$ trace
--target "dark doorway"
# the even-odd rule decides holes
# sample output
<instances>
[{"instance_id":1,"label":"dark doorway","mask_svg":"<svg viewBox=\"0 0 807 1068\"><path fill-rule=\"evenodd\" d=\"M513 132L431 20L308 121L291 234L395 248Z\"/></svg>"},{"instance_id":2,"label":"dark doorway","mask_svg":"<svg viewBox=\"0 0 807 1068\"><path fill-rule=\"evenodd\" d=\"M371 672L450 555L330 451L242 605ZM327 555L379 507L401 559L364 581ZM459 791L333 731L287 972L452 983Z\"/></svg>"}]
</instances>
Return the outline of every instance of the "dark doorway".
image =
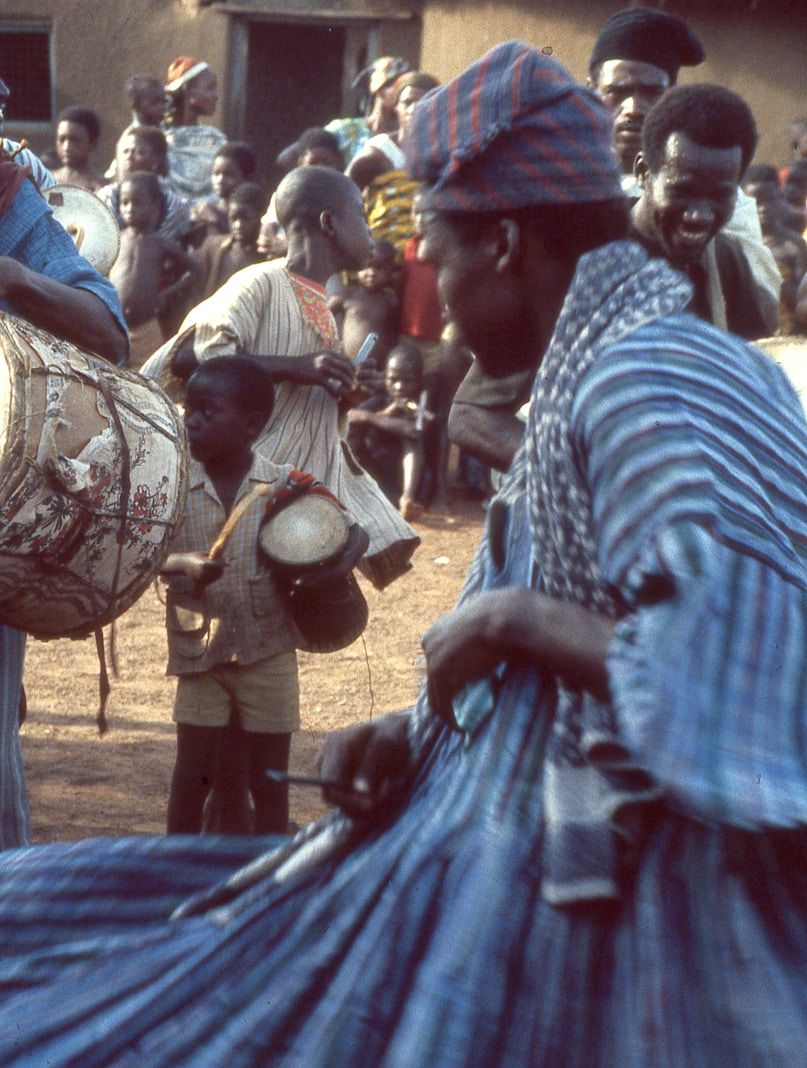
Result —
<instances>
[{"instance_id":1,"label":"dark doorway","mask_svg":"<svg viewBox=\"0 0 807 1068\"><path fill-rule=\"evenodd\" d=\"M253 145L258 156L259 178L271 193L284 173L274 165L279 151L295 140L305 128L326 123L340 116L342 107L342 71L346 32L344 28L306 24L254 22L249 25L244 124L244 139Z\"/></svg>"}]
</instances>

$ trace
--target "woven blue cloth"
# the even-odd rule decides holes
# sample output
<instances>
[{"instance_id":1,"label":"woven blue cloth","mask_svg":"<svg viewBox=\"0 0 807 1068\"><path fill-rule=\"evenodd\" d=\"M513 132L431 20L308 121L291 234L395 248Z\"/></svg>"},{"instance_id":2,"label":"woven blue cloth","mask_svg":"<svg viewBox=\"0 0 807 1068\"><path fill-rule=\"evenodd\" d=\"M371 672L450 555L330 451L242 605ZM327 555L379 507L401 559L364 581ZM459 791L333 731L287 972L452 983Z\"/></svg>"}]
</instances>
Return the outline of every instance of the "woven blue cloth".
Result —
<instances>
[{"instance_id":1,"label":"woven blue cloth","mask_svg":"<svg viewBox=\"0 0 807 1068\"><path fill-rule=\"evenodd\" d=\"M0 219L0 254L13 258L32 270L56 281L91 292L100 298L115 317L125 334L126 329L116 289L108 279L102 276L77 252L75 244L64 228L53 217L52 211L31 181L27 180L22 183L10 208ZM0 301L0 309L15 313L14 307L8 302Z\"/></svg>"},{"instance_id":2,"label":"woven blue cloth","mask_svg":"<svg viewBox=\"0 0 807 1068\"><path fill-rule=\"evenodd\" d=\"M13 851L0 858L0 1064L13 1065L167 1065L398 1068L713 1068L800 1065L807 1045L807 657L807 430L794 391L762 354L682 312L647 324L601 353L579 380L569 422L574 455L589 491L600 571L626 605L609 656L614 716L624 743L662 793L626 866L619 900L559 909L543 896L545 837L544 783L558 681L524 664L504 664L491 685L493 708L469 739L433 723L423 697L410 717L416 775L402 807L379 824L362 827L330 815L289 846L204 839L102 840ZM462 596L515 584L538 588L526 491L540 473L523 449L489 512L487 531ZM170 914L187 894L212 906L171 921Z\"/></svg>"}]
</instances>

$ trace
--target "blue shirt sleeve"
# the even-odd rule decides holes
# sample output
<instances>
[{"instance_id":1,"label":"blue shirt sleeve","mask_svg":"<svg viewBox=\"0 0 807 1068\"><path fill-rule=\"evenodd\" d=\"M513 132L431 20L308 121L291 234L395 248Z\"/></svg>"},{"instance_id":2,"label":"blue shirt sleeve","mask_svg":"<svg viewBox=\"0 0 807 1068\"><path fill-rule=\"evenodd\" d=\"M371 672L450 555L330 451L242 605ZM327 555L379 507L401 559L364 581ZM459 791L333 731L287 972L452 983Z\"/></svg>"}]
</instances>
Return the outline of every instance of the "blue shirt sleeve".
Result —
<instances>
[{"instance_id":1,"label":"blue shirt sleeve","mask_svg":"<svg viewBox=\"0 0 807 1068\"><path fill-rule=\"evenodd\" d=\"M13 258L31 270L69 286L87 290L101 299L126 333L126 326L122 313L117 292L113 284L101 275L78 252L73 241L62 226L55 220L50 209L31 181L25 180L20 188L9 210L0 219L0 254ZM12 314L16 311L8 302L0 301L0 308Z\"/></svg>"}]
</instances>

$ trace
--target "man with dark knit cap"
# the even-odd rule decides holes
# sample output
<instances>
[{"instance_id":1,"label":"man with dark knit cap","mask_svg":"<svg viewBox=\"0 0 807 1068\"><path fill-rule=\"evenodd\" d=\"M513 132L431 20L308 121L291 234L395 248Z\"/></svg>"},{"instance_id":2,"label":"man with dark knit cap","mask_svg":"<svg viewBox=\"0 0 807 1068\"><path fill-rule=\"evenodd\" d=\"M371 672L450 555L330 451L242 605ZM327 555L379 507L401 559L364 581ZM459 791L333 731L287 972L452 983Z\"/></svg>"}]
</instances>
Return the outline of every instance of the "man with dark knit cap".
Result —
<instances>
[{"instance_id":1,"label":"man with dark knit cap","mask_svg":"<svg viewBox=\"0 0 807 1068\"><path fill-rule=\"evenodd\" d=\"M643 124L650 110L668 89L675 85L681 66L697 66L705 60L702 44L683 21L663 11L639 7L620 11L607 20L596 40L590 57L588 83L599 95L613 116L612 144L622 171L622 187L627 197L636 200L641 193L634 170L636 156L640 149ZM737 242L751 272L762 317L771 335L778 327L778 307L781 277L772 254L764 244L754 201L739 189L734 210L721 233ZM716 265L711 264L712 287L719 287Z\"/></svg>"},{"instance_id":2,"label":"man with dark knit cap","mask_svg":"<svg viewBox=\"0 0 807 1068\"><path fill-rule=\"evenodd\" d=\"M665 12L641 8L634 8L616 13L606 22L596 40L589 63L589 83L598 93L614 117L613 143L623 174L632 178L634 160L640 148L642 124L649 110L665 91L676 83L680 66L698 66L705 58L703 47L683 21Z\"/></svg>"}]
</instances>

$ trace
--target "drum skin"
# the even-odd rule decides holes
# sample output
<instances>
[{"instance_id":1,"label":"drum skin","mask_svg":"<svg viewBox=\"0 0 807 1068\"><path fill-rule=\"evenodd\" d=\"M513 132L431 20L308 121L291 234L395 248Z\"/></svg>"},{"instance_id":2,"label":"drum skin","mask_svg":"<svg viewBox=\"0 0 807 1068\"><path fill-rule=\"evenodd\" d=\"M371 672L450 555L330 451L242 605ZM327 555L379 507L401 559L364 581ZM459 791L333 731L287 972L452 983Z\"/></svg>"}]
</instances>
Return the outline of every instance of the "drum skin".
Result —
<instances>
[{"instance_id":1,"label":"drum skin","mask_svg":"<svg viewBox=\"0 0 807 1068\"><path fill-rule=\"evenodd\" d=\"M55 185L42 192L52 210L54 218L68 231L81 255L102 275L108 276L118 254L120 243L120 228L113 212L91 192L75 186Z\"/></svg>"},{"instance_id":2,"label":"drum skin","mask_svg":"<svg viewBox=\"0 0 807 1068\"><path fill-rule=\"evenodd\" d=\"M187 475L184 429L179 412L158 386L136 374L114 367L16 318L0 313L0 621L41 638L83 637L120 615L136 601L157 573L184 509Z\"/></svg>"},{"instance_id":3,"label":"drum skin","mask_svg":"<svg viewBox=\"0 0 807 1068\"><path fill-rule=\"evenodd\" d=\"M299 497L272 517L262 528L259 536L262 547L272 561L292 576L303 573L336 559L344 549L348 538L349 522L343 509L330 498L308 492Z\"/></svg>"}]
</instances>

